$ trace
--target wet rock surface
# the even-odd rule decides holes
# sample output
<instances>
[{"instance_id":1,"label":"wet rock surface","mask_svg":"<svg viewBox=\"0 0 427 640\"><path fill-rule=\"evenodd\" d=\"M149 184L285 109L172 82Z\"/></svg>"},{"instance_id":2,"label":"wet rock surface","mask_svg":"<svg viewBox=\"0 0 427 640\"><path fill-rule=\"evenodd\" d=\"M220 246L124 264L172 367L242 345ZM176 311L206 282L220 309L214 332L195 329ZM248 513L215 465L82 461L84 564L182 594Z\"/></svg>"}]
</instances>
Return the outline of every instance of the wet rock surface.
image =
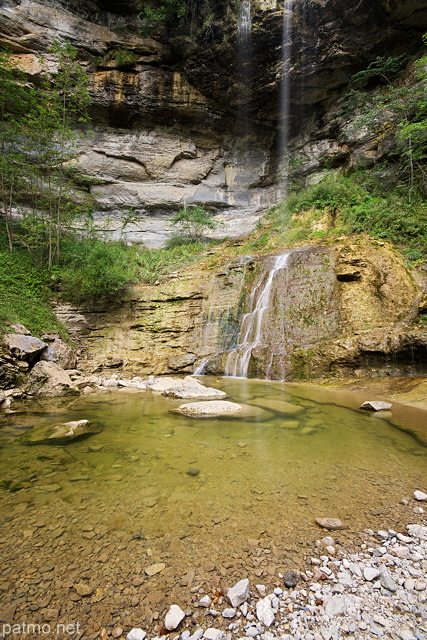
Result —
<instances>
[{"instance_id":1,"label":"wet rock surface","mask_svg":"<svg viewBox=\"0 0 427 640\"><path fill-rule=\"evenodd\" d=\"M102 428L98 425L92 424L87 420L82 420L69 422L55 425L39 426L35 427L22 438L23 443L28 445L45 444L65 444L79 438L86 437L93 434L99 433Z\"/></svg>"}]
</instances>

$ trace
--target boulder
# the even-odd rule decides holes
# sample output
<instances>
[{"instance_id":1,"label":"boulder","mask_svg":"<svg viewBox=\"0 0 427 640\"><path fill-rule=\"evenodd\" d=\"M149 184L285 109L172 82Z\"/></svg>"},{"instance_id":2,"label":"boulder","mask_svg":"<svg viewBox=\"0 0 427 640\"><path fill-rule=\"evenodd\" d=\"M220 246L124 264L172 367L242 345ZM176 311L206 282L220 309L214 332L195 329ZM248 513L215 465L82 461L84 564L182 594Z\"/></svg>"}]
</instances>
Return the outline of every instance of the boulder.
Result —
<instances>
[{"instance_id":1,"label":"boulder","mask_svg":"<svg viewBox=\"0 0 427 640\"><path fill-rule=\"evenodd\" d=\"M48 346L46 343L35 337L21 334L5 334L3 337L3 341L9 351L14 358L28 362L30 364L38 360L41 354Z\"/></svg>"},{"instance_id":2,"label":"boulder","mask_svg":"<svg viewBox=\"0 0 427 640\"><path fill-rule=\"evenodd\" d=\"M7 357L0 357L0 389L7 389L15 387L16 385L19 374L19 368L10 358L6 356Z\"/></svg>"},{"instance_id":3,"label":"boulder","mask_svg":"<svg viewBox=\"0 0 427 640\"><path fill-rule=\"evenodd\" d=\"M52 362L41 361L34 366L31 372L24 391L31 396L42 396L49 397L73 395L79 395L78 391L73 384L68 374L60 367L56 363Z\"/></svg>"},{"instance_id":4,"label":"boulder","mask_svg":"<svg viewBox=\"0 0 427 640\"><path fill-rule=\"evenodd\" d=\"M62 369L74 369L77 364L77 357L75 351L59 338L55 338L55 339L40 356L40 360L57 363Z\"/></svg>"},{"instance_id":5,"label":"boulder","mask_svg":"<svg viewBox=\"0 0 427 640\"><path fill-rule=\"evenodd\" d=\"M371 411L387 411L391 409L392 408L392 404L387 402L381 401L365 401L361 406L360 408L363 409Z\"/></svg>"},{"instance_id":6,"label":"boulder","mask_svg":"<svg viewBox=\"0 0 427 640\"><path fill-rule=\"evenodd\" d=\"M233 415L242 411L242 406L238 404L227 401L208 401L204 402L188 403L180 405L177 409L170 410L172 411L193 417L209 417L223 415Z\"/></svg>"},{"instance_id":7,"label":"boulder","mask_svg":"<svg viewBox=\"0 0 427 640\"><path fill-rule=\"evenodd\" d=\"M28 445L46 444L61 445L65 444L71 441L97 433L101 431L100 426L89 422L88 420L84 420L73 421L52 425L44 425L37 426L32 429L22 437L23 444Z\"/></svg>"},{"instance_id":8,"label":"boulder","mask_svg":"<svg viewBox=\"0 0 427 640\"><path fill-rule=\"evenodd\" d=\"M197 380L191 376L186 376L184 379L167 377L163 378L155 378L147 382L147 388L158 392L167 397L184 399L199 398L215 398L224 397L228 394L224 392L210 387L206 387Z\"/></svg>"}]
</instances>

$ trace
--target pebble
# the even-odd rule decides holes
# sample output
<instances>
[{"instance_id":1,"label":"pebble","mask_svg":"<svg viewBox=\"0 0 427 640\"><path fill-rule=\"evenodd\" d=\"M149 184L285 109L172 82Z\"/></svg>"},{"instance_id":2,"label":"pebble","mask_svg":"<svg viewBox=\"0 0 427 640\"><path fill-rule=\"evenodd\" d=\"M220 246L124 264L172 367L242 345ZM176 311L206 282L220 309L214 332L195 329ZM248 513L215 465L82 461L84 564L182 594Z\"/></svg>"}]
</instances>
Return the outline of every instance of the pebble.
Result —
<instances>
[{"instance_id":1,"label":"pebble","mask_svg":"<svg viewBox=\"0 0 427 640\"><path fill-rule=\"evenodd\" d=\"M414 498L418 501L420 501L427 502L427 494L421 491L417 490L414 493Z\"/></svg>"},{"instance_id":2,"label":"pebble","mask_svg":"<svg viewBox=\"0 0 427 640\"><path fill-rule=\"evenodd\" d=\"M294 571L290 571L285 573L283 579L284 585L288 588L295 588L298 582L298 574Z\"/></svg>"},{"instance_id":3,"label":"pebble","mask_svg":"<svg viewBox=\"0 0 427 640\"><path fill-rule=\"evenodd\" d=\"M348 528L338 519L334 518L316 518L316 522L320 527L325 528L329 530L340 530Z\"/></svg>"},{"instance_id":4,"label":"pebble","mask_svg":"<svg viewBox=\"0 0 427 640\"><path fill-rule=\"evenodd\" d=\"M237 612L235 608L226 608L222 613L222 617L225 618L233 618L235 617Z\"/></svg>"},{"instance_id":5,"label":"pebble","mask_svg":"<svg viewBox=\"0 0 427 640\"><path fill-rule=\"evenodd\" d=\"M380 574L379 570L375 568L369 567L365 567L363 571L363 573L365 580L370 581L370 582L376 579Z\"/></svg>"},{"instance_id":6,"label":"pebble","mask_svg":"<svg viewBox=\"0 0 427 640\"><path fill-rule=\"evenodd\" d=\"M134 628L127 634L126 639L129 640L145 640L147 633L140 628Z\"/></svg>"},{"instance_id":7,"label":"pebble","mask_svg":"<svg viewBox=\"0 0 427 640\"><path fill-rule=\"evenodd\" d=\"M244 602L248 600L250 594L249 579L242 579L230 589L229 588L227 592L227 596L233 608L236 608Z\"/></svg>"},{"instance_id":8,"label":"pebble","mask_svg":"<svg viewBox=\"0 0 427 640\"><path fill-rule=\"evenodd\" d=\"M275 618L275 614L272 606L270 597L268 596L256 602L256 612L258 620L266 627L270 627L273 623Z\"/></svg>"},{"instance_id":9,"label":"pebble","mask_svg":"<svg viewBox=\"0 0 427 640\"><path fill-rule=\"evenodd\" d=\"M166 615L164 623L165 628L170 631L176 629L185 617L185 613L178 605L172 604L170 607Z\"/></svg>"},{"instance_id":10,"label":"pebble","mask_svg":"<svg viewBox=\"0 0 427 640\"><path fill-rule=\"evenodd\" d=\"M163 563L156 563L145 568L145 573L149 576L153 576L161 572L165 569L166 565Z\"/></svg>"},{"instance_id":11,"label":"pebble","mask_svg":"<svg viewBox=\"0 0 427 640\"><path fill-rule=\"evenodd\" d=\"M211 627L212 628L209 628L204 632L203 637L206 640L226 640L226 634L225 632L215 628Z\"/></svg>"}]
</instances>

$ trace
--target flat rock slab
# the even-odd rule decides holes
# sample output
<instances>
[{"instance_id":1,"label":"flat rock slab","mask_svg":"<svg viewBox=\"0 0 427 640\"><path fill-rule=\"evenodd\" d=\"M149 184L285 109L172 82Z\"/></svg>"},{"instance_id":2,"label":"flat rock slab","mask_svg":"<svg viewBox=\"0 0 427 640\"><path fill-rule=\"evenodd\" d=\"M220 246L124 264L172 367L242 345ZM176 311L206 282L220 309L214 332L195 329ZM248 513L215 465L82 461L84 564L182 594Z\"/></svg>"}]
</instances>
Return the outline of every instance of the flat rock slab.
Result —
<instances>
[{"instance_id":1,"label":"flat rock slab","mask_svg":"<svg viewBox=\"0 0 427 640\"><path fill-rule=\"evenodd\" d=\"M367 401L362 404L360 408L363 409L371 411L387 411L391 409L392 408L392 404L387 402L381 401Z\"/></svg>"},{"instance_id":2,"label":"flat rock slab","mask_svg":"<svg viewBox=\"0 0 427 640\"><path fill-rule=\"evenodd\" d=\"M249 404L253 404L259 407L284 415L289 416L293 416L298 414L304 411L304 407L281 400L265 398L257 398L249 402Z\"/></svg>"},{"instance_id":3,"label":"flat rock slab","mask_svg":"<svg viewBox=\"0 0 427 640\"><path fill-rule=\"evenodd\" d=\"M340 530L345 529L348 527L346 525L342 523L339 519L331 518L316 518L316 523L321 527L330 530Z\"/></svg>"},{"instance_id":4,"label":"flat rock slab","mask_svg":"<svg viewBox=\"0 0 427 640\"><path fill-rule=\"evenodd\" d=\"M170 411L193 417L207 417L223 415L237 415L235 414L244 415L243 408L241 405L227 401L201 401L203 402L189 403L181 405L177 408Z\"/></svg>"},{"instance_id":5,"label":"flat rock slab","mask_svg":"<svg viewBox=\"0 0 427 640\"><path fill-rule=\"evenodd\" d=\"M101 432L101 427L84 419L85 420L72 421L55 425L39 426L35 427L22 437L22 443L26 445L49 444L58 445L62 445L77 439Z\"/></svg>"},{"instance_id":6,"label":"flat rock slab","mask_svg":"<svg viewBox=\"0 0 427 640\"><path fill-rule=\"evenodd\" d=\"M147 388L153 391L160 392L163 396L181 399L204 398L217 398L226 397L227 394L223 391L211 387L207 387L202 384L196 379L187 375L184 379L167 377L150 380L147 381Z\"/></svg>"}]
</instances>

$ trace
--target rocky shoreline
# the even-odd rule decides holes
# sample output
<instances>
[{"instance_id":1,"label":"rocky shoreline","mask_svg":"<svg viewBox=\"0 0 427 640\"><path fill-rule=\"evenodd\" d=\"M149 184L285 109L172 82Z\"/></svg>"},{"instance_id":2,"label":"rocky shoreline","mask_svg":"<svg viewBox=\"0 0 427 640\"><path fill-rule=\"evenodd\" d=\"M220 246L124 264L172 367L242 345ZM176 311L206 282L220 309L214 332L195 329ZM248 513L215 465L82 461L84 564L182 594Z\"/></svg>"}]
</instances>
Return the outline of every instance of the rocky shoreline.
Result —
<instances>
[{"instance_id":1,"label":"rocky shoreline","mask_svg":"<svg viewBox=\"0 0 427 640\"><path fill-rule=\"evenodd\" d=\"M195 605L205 611L203 624L194 629L186 629L173 637L182 640L230 640L234 638L256 638L262 640L278 638L285 640L339 640L344 637L358 639L383 637L395 640L424 640L427 636L427 525L409 524L405 533L399 533L392 529L378 531L364 530L358 553L343 552L337 549L334 539L328 536L316 541L317 552L311 559L311 564L304 572L289 572L283 576L283 585L269 592L264 584L249 585L249 579L243 579L214 602L208 594L203 597ZM172 604L165 618L165 632L174 631L190 613ZM127 640L144 640L148 635L142 628L135 628L126 634ZM112 637L122 637L123 629L117 627L111 631Z\"/></svg>"}]
</instances>

